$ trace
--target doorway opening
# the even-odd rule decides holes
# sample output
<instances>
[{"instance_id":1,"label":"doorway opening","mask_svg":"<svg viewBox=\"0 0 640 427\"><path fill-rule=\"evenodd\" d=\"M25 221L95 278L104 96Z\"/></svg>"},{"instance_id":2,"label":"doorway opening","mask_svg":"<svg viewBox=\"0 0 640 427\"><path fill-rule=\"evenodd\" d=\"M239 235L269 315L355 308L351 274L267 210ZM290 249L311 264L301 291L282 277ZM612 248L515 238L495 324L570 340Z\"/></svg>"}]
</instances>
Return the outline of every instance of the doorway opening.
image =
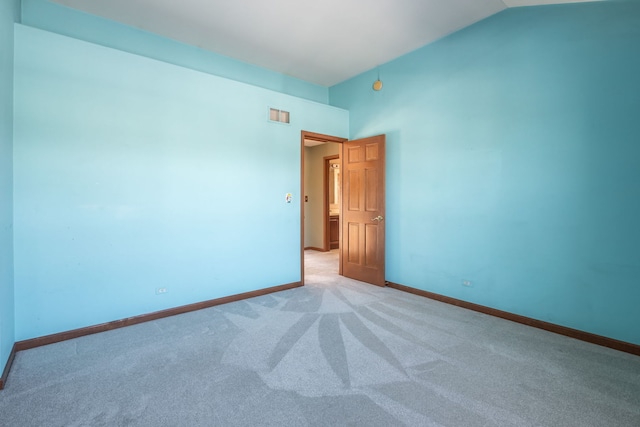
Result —
<instances>
[{"instance_id":1,"label":"doorway opening","mask_svg":"<svg viewBox=\"0 0 640 427\"><path fill-rule=\"evenodd\" d=\"M323 269L335 271L337 262L337 272L341 274L341 258L339 252L341 233L339 222L340 207L341 175L339 171L340 160L342 156L342 143L347 139L312 132L302 131L301 136L301 243L301 278L303 285L305 278L305 252L313 256L315 269ZM325 262L318 263L314 262L320 256Z\"/></svg>"}]
</instances>

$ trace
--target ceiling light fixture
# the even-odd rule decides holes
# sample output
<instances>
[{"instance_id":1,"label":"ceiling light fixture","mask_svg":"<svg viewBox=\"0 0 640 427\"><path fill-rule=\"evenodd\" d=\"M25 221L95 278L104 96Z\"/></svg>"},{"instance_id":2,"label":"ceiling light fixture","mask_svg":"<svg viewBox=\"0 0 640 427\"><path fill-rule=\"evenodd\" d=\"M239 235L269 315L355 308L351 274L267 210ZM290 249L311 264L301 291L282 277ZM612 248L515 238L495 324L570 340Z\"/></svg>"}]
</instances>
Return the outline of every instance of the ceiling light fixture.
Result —
<instances>
[{"instance_id":1,"label":"ceiling light fixture","mask_svg":"<svg viewBox=\"0 0 640 427\"><path fill-rule=\"evenodd\" d=\"M377 71L378 75L377 80L374 82L372 86L374 91L379 91L382 89L383 85L382 81L380 80L379 71L379 67Z\"/></svg>"}]
</instances>

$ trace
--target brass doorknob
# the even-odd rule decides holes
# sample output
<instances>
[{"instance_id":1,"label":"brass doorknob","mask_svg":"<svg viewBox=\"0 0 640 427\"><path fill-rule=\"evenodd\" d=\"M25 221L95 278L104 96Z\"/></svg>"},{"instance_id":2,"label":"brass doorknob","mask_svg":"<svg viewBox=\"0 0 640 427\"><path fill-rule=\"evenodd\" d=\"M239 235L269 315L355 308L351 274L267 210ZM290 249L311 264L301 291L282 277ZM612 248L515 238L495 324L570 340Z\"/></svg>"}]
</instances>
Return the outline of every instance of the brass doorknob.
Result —
<instances>
[{"instance_id":1,"label":"brass doorknob","mask_svg":"<svg viewBox=\"0 0 640 427\"><path fill-rule=\"evenodd\" d=\"M384 217L380 215L371 219L373 220L371 221L380 221L384 220Z\"/></svg>"}]
</instances>

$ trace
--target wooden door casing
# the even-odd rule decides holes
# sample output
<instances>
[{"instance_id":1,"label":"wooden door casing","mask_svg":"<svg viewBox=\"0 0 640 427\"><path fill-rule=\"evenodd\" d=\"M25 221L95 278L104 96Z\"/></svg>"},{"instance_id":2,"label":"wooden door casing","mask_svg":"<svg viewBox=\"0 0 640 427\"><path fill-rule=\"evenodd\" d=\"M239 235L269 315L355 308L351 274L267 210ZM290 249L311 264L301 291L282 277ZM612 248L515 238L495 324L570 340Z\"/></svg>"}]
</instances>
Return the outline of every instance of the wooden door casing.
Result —
<instances>
[{"instance_id":1,"label":"wooden door casing","mask_svg":"<svg viewBox=\"0 0 640 427\"><path fill-rule=\"evenodd\" d=\"M305 178L305 140L312 140L316 141L342 143L348 139L339 137L302 130L301 132L300 147L300 181L301 197L299 197L300 203L300 281L301 285L305 285L305 264L304 260L305 222ZM342 274L342 265L341 258L340 256L339 274Z\"/></svg>"}]
</instances>

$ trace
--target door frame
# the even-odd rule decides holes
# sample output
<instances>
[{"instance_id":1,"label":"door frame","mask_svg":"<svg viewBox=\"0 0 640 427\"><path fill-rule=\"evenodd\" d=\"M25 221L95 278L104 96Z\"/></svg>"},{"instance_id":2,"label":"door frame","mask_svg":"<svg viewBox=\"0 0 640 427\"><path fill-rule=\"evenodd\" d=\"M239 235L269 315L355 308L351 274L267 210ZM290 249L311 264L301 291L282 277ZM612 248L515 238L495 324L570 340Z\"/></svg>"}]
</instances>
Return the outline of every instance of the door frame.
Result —
<instances>
[{"instance_id":1,"label":"door frame","mask_svg":"<svg viewBox=\"0 0 640 427\"><path fill-rule=\"evenodd\" d=\"M340 158L343 158L343 148L342 143L349 139L302 130L301 133L300 147L301 153L300 192L301 196L299 197L300 201L300 250L301 284L304 285L304 273L305 269L304 260L304 239L305 235L304 231L305 225L304 221L305 215L305 200L304 173L305 147L304 143L306 139L324 142L340 143ZM339 260L339 274L342 274L342 257L340 253ZM342 242L342 227L340 223L339 232L340 245ZM340 178L342 181L342 173ZM326 216L328 217L328 212Z\"/></svg>"}]
</instances>

